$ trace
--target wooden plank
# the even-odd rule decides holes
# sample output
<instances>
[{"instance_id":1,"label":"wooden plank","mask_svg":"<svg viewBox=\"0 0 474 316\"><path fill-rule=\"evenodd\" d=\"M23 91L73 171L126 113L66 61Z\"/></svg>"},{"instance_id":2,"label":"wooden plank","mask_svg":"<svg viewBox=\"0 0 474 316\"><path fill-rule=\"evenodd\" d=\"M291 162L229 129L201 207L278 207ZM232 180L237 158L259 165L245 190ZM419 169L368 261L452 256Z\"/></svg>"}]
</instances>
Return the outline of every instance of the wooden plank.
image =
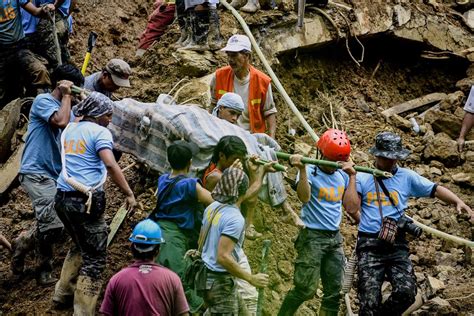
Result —
<instances>
[{"instance_id":1,"label":"wooden plank","mask_svg":"<svg viewBox=\"0 0 474 316\"><path fill-rule=\"evenodd\" d=\"M21 143L6 162L0 168L0 194L4 193L15 179L20 169L21 159L23 152L25 144Z\"/></svg>"},{"instance_id":2,"label":"wooden plank","mask_svg":"<svg viewBox=\"0 0 474 316\"><path fill-rule=\"evenodd\" d=\"M382 112L382 115L387 118L394 114L398 114L418 108L429 104L434 102L438 102L446 98L448 96L444 93L433 93L396 105Z\"/></svg>"},{"instance_id":3,"label":"wooden plank","mask_svg":"<svg viewBox=\"0 0 474 316\"><path fill-rule=\"evenodd\" d=\"M126 217L128 213L128 210L123 206L122 205L116 213L110 224L110 232L108 236L107 242L107 246L109 246L120 227Z\"/></svg>"}]
</instances>

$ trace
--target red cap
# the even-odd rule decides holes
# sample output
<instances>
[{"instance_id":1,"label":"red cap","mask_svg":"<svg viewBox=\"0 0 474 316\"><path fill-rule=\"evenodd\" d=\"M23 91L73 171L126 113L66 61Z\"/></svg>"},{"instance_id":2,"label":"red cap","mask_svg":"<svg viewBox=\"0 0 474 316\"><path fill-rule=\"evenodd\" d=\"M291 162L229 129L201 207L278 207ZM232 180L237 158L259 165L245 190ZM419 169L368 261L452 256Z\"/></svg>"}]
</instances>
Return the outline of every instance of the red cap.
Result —
<instances>
[{"instance_id":1,"label":"red cap","mask_svg":"<svg viewBox=\"0 0 474 316\"><path fill-rule=\"evenodd\" d=\"M317 143L317 146L325 157L330 160L335 161L348 161L351 150L351 145L346 133L342 131L335 129L329 129L323 134Z\"/></svg>"}]
</instances>

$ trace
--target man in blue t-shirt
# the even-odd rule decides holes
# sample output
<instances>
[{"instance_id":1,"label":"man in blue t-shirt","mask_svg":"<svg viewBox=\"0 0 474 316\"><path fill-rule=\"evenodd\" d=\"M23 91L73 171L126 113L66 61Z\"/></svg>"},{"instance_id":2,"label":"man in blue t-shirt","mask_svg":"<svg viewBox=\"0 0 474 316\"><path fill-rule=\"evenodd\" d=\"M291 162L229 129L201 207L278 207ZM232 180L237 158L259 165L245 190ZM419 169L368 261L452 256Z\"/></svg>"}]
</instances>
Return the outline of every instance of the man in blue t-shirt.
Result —
<instances>
[{"instance_id":1,"label":"man in blue t-shirt","mask_svg":"<svg viewBox=\"0 0 474 316\"><path fill-rule=\"evenodd\" d=\"M408 169L397 166L397 161L407 159L410 151L402 147L401 139L399 135L389 132L382 132L376 136L375 145L368 151L375 156L375 167L393 174L392 178L382 179L366 174L357 174L357 190L359 197L360 213L359 206L347 209L353 216L360 219L356 250L358 258L358 295L360 303L359 315L400 315L414 302L417 291L416 281L412 264L409 258L409 250L408 243L405 238L406 232L417 236L419 228L415 227L410 229L399 227L403 220L407 219L404 214L410 197L436 197L447 203L455 206L458 212L465 211L473 218L473 211L460 198L448 189L436 184ZM392 287L392 295L382 304L381 286L386 276ZM383 236L390 236L387 223L383 226L381 222L390 223L398 227L394 242Z\"/></svg>"},{"instance_id":2,"label":"man in blue t-shirt","mask_svg":"<svg viewBox=\"0 0 474 316\"><path fill-rule=\"evenodd\" d=\"M36 227L32 228L33 232L22 232L18 238L13 241L12 271L16 274L22 274L24 267L24 257L34 243L36 244L38 267L38 282L42 285L53 284L57 280L51 277L53 253L52 245L58 238L63 227L54 209L54 197L56 193L56 180L59 175L61 168L60 141L61 130L69 123L72 103L74 98L71 94L71 85L82 86L84 78L78 69L71 65L61 65L53 74L54 83L58 85L51 93L38 95L33 102L30 113L25 147L22 157L19 175L19 180L31 199L36 219Z\"/></svg>"},{"instance_id":3,"label":"man in blue t-shirt","mask_svg":"<svg viewBox=\"0 0 474 316\"><path fill-rule=\"evenodd\" d=\"M278 314L280 316L287 316L294 315L301 304L305 301L313 298L319 286L320 278L323 285L323 296L318 315L325 316L337 316L340 306L342 279L344 268L344 255L342 245L343 238L339 231L343 211L342 206L346 207L357 205L356 178L356 172L353 168L353 163L348 161L351 149L349 140L345 132L333 129L328 129L316 144L324 159L332 161L342 161L342 171L322 166L306 166L301 162L302 156L293 154L290 158L290 164L298 168L297 193L299 200L304 203L301 218L306 227L301 230L295 245L298 254L295 264L294 285L285 298Z\"/></svg>"},{"instance_id":4,"label":"man in blue t-shirt","mask_svg":"<svg viewBox=\"0 0 474 316\"><path fill-rule=\"evenodd\" d=\"M167 149L167 157L172 171L158 178L157 204L155 210L150 217L160 225L164 238L170 242L161 245L160 253L156 259L156 262L172 270L183 278L186 266L183 259L186 252L190 249L196 248L203 206L206 206L213 202L210 192L205 189L198 178L187 178L192 162L192 157L199 152L199 148L194 144L182 140L172 143ZM196 311L202 304L202 299L197 298L189 289L185 288L186 295L192 312Z\"/></svg>"},{"instance_id":5,"label":"man in blue t-shirt","mask_svg":"<svg viewBox=\"0 0 474 316\"><path fill-rule=\"evenodd\" d=\"M207 280L205 288L197 288L204 293L203 297L211 315L239 315L239 298L235 278L244 280L256 287L262 288L268 285L268 275L260 273L253 274L241 267L239 263L245 231L245 220L241 213L240 209L242 202L255 196L260 189L265 172L271 171L271 163L263 167L249 168L250 178L254 180L249 184L249 178L241 169L237 168L238 164L234 163L232 167L226 169L212 192L212 196L215 202L208 206L204 212L203 225L201 231L201 237L204 241L202 252L202 258L207 269ZM207 236L203 235L208 231Z\"/></svg>"},{"instance_id":6,"label":"man in blue t-shirt","mask_svg":"<svg viewBox=\"0 0 474 316\"><path fill-rule=\"evenodd\" d=\"M52 4L39 8L27 0L10 1L0 1L0 110L10 101L22 95L23 91L23 87L20 83L20 75L24 75L26 78L25 82L32 86L36 90L33 95L36 95L38 90L49 89L51 83L48 72L45 66L25 47L24 38L25 37L21 19L20 8L24 8L28 12L35 16L45 17L48 11L56 9Z\"/></svg>"},{"instance_id":7,"label":"man in blue t-shirt","mask_svg":"<svg viewBox=\"0 0 474 316\"><path fill-rule=\"evenodd\" d=\"M106 127L110 122L112 116L113 102L105 96L97 92L92 92L87 98L73 108L74 117L83 117L79 123L70 123L62 134L62 170L58 179L57 192L55 198L55 209L66 230L72 239L73 243L63 264L60 279L56 285L52 301L63 307L74 297L74 315L95 315L95 308L100 291L102 273L105 269L107 248L108 228L103 215L106 208L106 197L103 188L108 173L114 182L126 196L125 203L125 208L130 211L136 203L134 195L112 153L113 145L112 135ZM73 282L77 277L77 283L74 289Z\"/></svg>"}]
</instances>

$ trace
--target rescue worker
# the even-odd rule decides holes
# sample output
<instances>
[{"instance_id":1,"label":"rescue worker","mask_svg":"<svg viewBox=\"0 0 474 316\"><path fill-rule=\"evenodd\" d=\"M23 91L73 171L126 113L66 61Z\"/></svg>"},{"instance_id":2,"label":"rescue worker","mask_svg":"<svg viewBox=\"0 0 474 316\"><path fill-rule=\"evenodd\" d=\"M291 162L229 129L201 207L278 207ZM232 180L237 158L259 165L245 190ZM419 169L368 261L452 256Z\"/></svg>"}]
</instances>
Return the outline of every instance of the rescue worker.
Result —
<instances>
[{"instance_id":1,"label":"rescue worker","mask_svg":"<svg viewBox=\"0 0 474 316\"><path fill-rule=\"evenodd\" d=\"M215 147L214 154L211 160L210 168L207 169L202 181L208 191L212 191L220 180L224 171L232 167L234 163L244 160L247 153L245 145L239 137L235 136L223 136ZM240 306L239 310L245 310L244 315L253 316L256 314L258 295L256 288L245 280L237 278L236 280L237 290L246 306ZM256 195L253 199L244 201L246 202L241 205L241 209L246 209L246 224L245 237L252 240L261 237L261 233L257 232L253 223L253 210L256 205L257 199ZM251 269L248 259L242 249L239 250L239 259L238 263L241 268L250 273ZM221 115L224 108L218 105L215 109L219 109L217 115ZM227 93L218 102L228 97L232 93ZM236 96L241 100L240 96Z\"/></svg>"},{"instance_id":2,"label":"rescue worker","mask_svg":"<svg viewBox=\"0 0 474 316\"><path fill-rule=\"evenodd\" d=\"M214 152L210 164L203 174L203 184L206 189L212 192L216 185L220 180L224 171L228 168L238 159L243 162L247 155L247 149L244 142L239 137L230 135L221 138L214 149ZM246 209L246 237L252 240L256 239L262 236L262 234L256 231L253 221L254 210L257 200L257 195L253 199L245 201L245 206L242 207Z\"/></svg>"},{"instance_id":3,"label":"rescue worker","mask_svg":"<svg viewBox=\"0 0 474 316\"><path fill-rule=\"evenodd\" d=\"M242 98L238 94L231 92L227 92L221 97L217 103L216 107L212 111L212 115L216 116L221 119L225 120L233 124L237 124L238 119L242 113L245 109L245 107Z\"/></svg>"},{"instance_id":4,"label":"rescue worker","mask_svg":"<svg viewBox=\"0 0 474 316\"><path fill-rule=\"evenodd\" d=\"M356 172L353 168L353 163L348 161L351 150L350 142L345 132L334 129L329 129L322 135L317 144L319 150L325 160L342 162L342 170L335 169L322 166L306 166L301 162L302 155L291 155L289 164L299 169L297 184L297 195L303 206L301 218L305 225L305 229L301 230L295 244L298 255L296 259L294 274L294 287L290 290L285 298L278 314L280 316L287 316L294 315L302 303L314 297L321 281L323 286L323 296L318 316L337 316L340 306L342 279L344 268L344 255L342 246L343 238L339 230L342 217L342 206L346 207L350 205L357 207L358 199L356 189Z\"/></svg>"},{"instance_id":5,"label":"rescue worker","mask_svg":"<svg viewBox=\"0 0 474 316\"><path fill-rule=\"evenodd\" d=\"M11 267L14 274L23 274L25 257L30 248L35 248L37 263L37 280L39 284L44 285L54 284L57 280L51 276L53 255L53 245L61 234L63 226L54 209L54 199L56 192L56 181L61 170L60 137L61 131L70 121L71 108L75 98L71 92L71 85L82 86L85 79L77 68L69 64L65 64L58 67L53 74L53 81L56 87L52 92L38 95L34 100L30 111L26 142L19 173L19 180L32 202L35 215L36 223L29 231L23 232L12 242L13 252Z\"/></svg>"},{"instance_id":6,"label":"rescue worker","mask_svg":"<svg viewBox=\"0 0 474 316\"><path fill-rule=\"evenodd\" d=\"M10 101L22 95L23 91L23 87L20 83L20 75L25 75L25 82L29 82L36 91L34 95L44 92L50 88L51 84L49 74L45 66L25 46L24 37L25 37L21 19L20 7L35 16L45 17L48 11L55 10L54 5L47 5L39 8L27 0L19 0L17 1L2 1L0 4L0 110Z\"/></svg>"},{"instance_id":7,"label":"rescue worker","mask_svg":"<svg viewBox=\"0 0 474 316\"><path fill-rule=\"evenodd\" d=\"M62 269L60 279L56 285L53 301L60 307L67 306L73 297L74 315L94 315L97 301L101 287L101 278L106 262L108 228L103 215L106 207L106 198L103 188L108 172L115 183L126 196L125 206L129 211L136 203L134 195L112 153L113 144L112 135L106 127L110 122L112 114L113 102L105 96L97 92L92 92L87 98L73 108L74 116L83 118L77 123L70 123L62 135L62 158L63 162L61 175L58 179L57 192L55 199L55 207L58 215L72 239L73 243L65 259ZM73 282L77 276L77 283L74 291Z\"/></svg>"},{"instance_id":8,"label":"rescue worker","mask_svg":"<svg viewBox=\"0 0 474 316\"><path fill-rule=\"evenodd\" d=\"M360 304L359 315L400 315L414 302L417 291L416 280L412 264L409 258L409 247L405 235L408 233L417 237L421 234L421 229L412 222L404 214L410 197L436 197L445 202L455 206L458 212L466 211L473 220L474 215L470 207L465 204L460 198L448 189L440 185L434 183L411 170L397 166L398 160L405 160L411 152L403 147L400 136L391 132L382 132L375 137L375 146L368 151L375 156L375 168L392 173L392 177L385 179L379 178L375 179L372 175L358 172L356 181L359 198L358 207L349 207L345 209L355 217L360 218L358 237L356 249L358 260L358 296ZM389 298L382 304L381 286L386 276L391 284L392 292Z\"/></svg>"},{"instance_id":9,"label":"rescue worker","mask_svg":"<svg viewBox=\"0 0 474 316\"><path fill-rule=\"evenodd\" d=\"M239 315L239 294L235 282L236 278L244 280L255 287L262 288L269 284L268 275L260 273L254 274L239 265L240 257L243 253L242 249L245 227L245 221L240 211L241 202L258 194L262 181L265 172L274 171L270 164L250 169L252 183L245 173L234 165L223 172L222 177L212 192L212 196L216 202L210 204L204 213L202 235L210 227L207 236L203 236L204 242L202 258L207 269L207 284L211 285L204 290L204 298L210 315Z\"/></svg>"},{"instance_id":10,"label":"rescue worker","mask_svg":"<svg viewBox=\"0 0 474 316\"><path fill-rule=\"evenodd\" d=\"M119 59L111 59L104 68L101 72L97 72L90 75L85 78L84 88L91 91L96 91L101 93L105 95L110 98L113 92L117 91L119 88L123 87L127 88L131 87L129 77L133 73L128 63L123 60Z\"/></svg>"},{"instance_id":11,"label":"rescue worker","mask_svg":"<svg viewBox=\"0 0 474 316\"><path fill-rule=\"evenodd\" d=\"M180 278L172 271L155 263L154 259L159 254L160 248L165 243L159 225L150 219L146 219L136 225L129 239L131 243L131 251L135 260L133 264L123 269L112 277L108 283L100 310L102 314L110 316L130 315L139 316L153 315L170 316L180 316L189 315L189 308L184 293Z\"/></svg>"},{"instance_id":12,"label":"rescue worker","mask_svg":"<svg viewBox=\"0 0 474 316\"><path fill-rule=\"evenodd\" d=\"M159 223L165 239L169 241L161 246L156 262L165 267L170 269L183 279L186 266L183 259L186 252L197 247L197 243L202 216L203 207L207 206L213 202L210 192L201 186L201 181L197 178L188 177L192 162L192 157L198 153L200 149L194 144L182 140L172 143L167 149L167 159L172 169L171 173L167 173L159 177L158 182L157 202L156 207L150 218ZM202 306L202 299L194 295L191 290L185 289L192 313L196 311Z\"/></svg>"},{"instance_id":13,"label":"rescue worker","mask_svg":"<svg viewBox=\"0 0 474 316\"><path fill-rule=\"evenodd\" d=\"M468 97L464 107L465 114L463 119L460 133L457 141L458 145L459 151L462 151L464 147L465 139L465 138L469 133L474 125L474 86L472 86Z\"/></svg>"},{"instance_id":14,"label":"rescue worker","mask_svg":"<svg viewBox=\"0 0 474 316\"><path fill-rule=\"evenodd\" d=\"M267 133L270 137L275 138L276 124L276 111L271 88L271 79L265 74L254 67L250 64L251 54L251 44L248 36L236 34L229 38L226 46L222 49L227 55L229 65L216 70L211 79L210 87L211 99L211 106L215 106L220 98L227 92L233 92L240 95L246 105L244 110L236 124L252 133Z\"/></svg>"}]
</instances>

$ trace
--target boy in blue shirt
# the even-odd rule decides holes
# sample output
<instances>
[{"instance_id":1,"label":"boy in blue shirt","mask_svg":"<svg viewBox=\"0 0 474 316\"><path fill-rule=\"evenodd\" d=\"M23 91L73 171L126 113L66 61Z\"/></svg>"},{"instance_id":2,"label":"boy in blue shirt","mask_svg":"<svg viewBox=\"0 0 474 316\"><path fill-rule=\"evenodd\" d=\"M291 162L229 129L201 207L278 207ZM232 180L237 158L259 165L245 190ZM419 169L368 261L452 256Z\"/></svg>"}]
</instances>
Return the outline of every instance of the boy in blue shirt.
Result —
<instances>
[{"instance_id":1,"label":"boy in blue shirt","mask_svg":"<svg viewBox=\"0 0 474 316\"><path fill-rule=\"evenodd\" d=\"M410 197L436 197L449 204L455 205L458 212L465 211L473 218L473 212L461 199L448 189L436 184L408 169L397 166L397 161L406 159L411 151L402 147L401 139L399 135L389 132L382 132L376 136L376 145L369 150L375 157L375 167L384 171L391 172L393 176L387 179L375 178L371 175L365 174L357 174L357 191L359 196L357 206L348 208L348 212L360 220L358 238L356 249L358 260L358 295L360 303L359 315L401 315L415 300L417 289L413 267L409 258L409 248L405 236L406 232L417 235L414 229L405 229L400 227L400 218L403 217ZM398 226L394 241L387 241L383 239L384 234L379 235L380 231L387 233L386 225L381 222L393 223ZM382 305L381 287L386 275L392 287L392 294Z\"/></svg>"},{"instance_id":2,"label":"boy in blue shirt","mask_svg":"<svg viewBox=\"0 0 474 316\"><path fill-rule=\"evenodd\" d=\"M290 158L290 165L297 167L299 171L297 186L297 194L300 201L304 203L301 218L305 225L294 244L298 254L295 265L294 280L294 288L290 290L285 298L278 314L280 316L294 315L303 302L314 297L318 288L320 278L323 285L323 294L319 315L326 315L337 316L340 304L342 280L344 265L344 255L342 247L342 237L339 231L342 215L342 206L346 207L357 202L355 170L352 162L348 162L351 148L346 133L335 129L330 129L323 134L317 145L324 158L333 161L342 161L342 170L336 170L326 167L310 166L306 167L301 161L302 156L293 154Z\"/></svg>"},{"instance_id":3,"label":"boy in blue shirt","mask_svg":"<svg viewBox=\"0 0 474 316\"><path fill-rule=\"evenodd\" d=\"M193 155L199 153L199 148L194 144L181 140L173 143L167 148L167 157L172 171L159 177L158 182L157 203L155 211L150 216L153 220L157 221L161 228L164 237L168 242L162 245L156 262L172 270L183 278L186 267L183 259L186 252L190 249L195 249L197 242L202 210L202 205L206 206L213 202L210 192L203 188L199 179L186 177L190 170ZM197 310L202 304L202 300L194 296L189 290L185 288L191 311Z\"/></svg>"},{"instance_id":4,"label":"boy in blue shirt","mask_svg":"<svg viewBox=\"0 0 474 316\"><path fill-rule=\"evenodd\" d=\"M72 85L82 86L84 78L78 69L71 65L62 65L52 74L56 87L52 92L38 95L33 102L30 112L25 148L22 157L19 178L22 186L28 194L32 202L37 224L29 233L23 232L18 238L13 241L12 272L19 275L23 272L25 255L35 243L38 265L38 283L42 285L50 285L57 281L51 277L53 253L52 246L60 234L63 226L54 209L54 197L56 193L56 180L59 175L61 168L60 139L61 131L69 122L73 97L70 89Z\"/></svg>"}]
</instances>

